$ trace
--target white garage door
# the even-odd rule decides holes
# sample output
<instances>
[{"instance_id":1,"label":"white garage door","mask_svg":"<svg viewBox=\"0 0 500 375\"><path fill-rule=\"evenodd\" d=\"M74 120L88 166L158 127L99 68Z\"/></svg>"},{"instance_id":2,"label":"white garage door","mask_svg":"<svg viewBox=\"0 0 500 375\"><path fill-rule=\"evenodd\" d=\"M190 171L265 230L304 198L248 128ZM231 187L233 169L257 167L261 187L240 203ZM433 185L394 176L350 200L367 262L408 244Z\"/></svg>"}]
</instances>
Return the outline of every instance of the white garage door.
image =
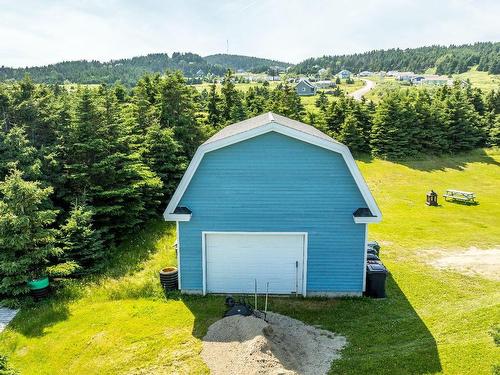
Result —
<instances>
[{"instance_id":1,"label":"white garage door","mask_svg":"<svg viewBox=\"0 0 500 375\"><path fill-rule=\"evenodd\" d=\"M269 283L269 294L289 294L293 293L304 294L304 262L306 262L306 235L302 233L249 233L204 233L205 253L205 292L212 293L254 293L256 279L259 293L265 293L267 283Z\"/></svg>"}]
</instances>

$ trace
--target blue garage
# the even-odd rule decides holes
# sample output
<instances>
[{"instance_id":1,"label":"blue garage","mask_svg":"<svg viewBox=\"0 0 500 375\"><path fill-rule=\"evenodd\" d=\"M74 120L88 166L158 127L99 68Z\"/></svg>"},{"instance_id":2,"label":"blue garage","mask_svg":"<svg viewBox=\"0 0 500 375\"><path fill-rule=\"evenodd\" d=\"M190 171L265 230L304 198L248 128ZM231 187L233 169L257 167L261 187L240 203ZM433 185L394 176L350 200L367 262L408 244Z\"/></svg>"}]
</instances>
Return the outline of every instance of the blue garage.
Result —
<instances>
[{"instance_id":1,"label":"blue garage","mask_svg":"<svg viewBox=\"0 0 500 375\"><path fill-rule=\"evenodd\" d=\"M199 147L164 213L165 220L177 222L179 286L183 293L205 294L210 293L253 293L256 279L259 292L264 292L268 283L270 293L309 296L361 295L364 289L367 230L368 224L381 221L381 213L362 176L348 148L315 128L273 113L268 113L225 127Z\"/></svg>"}]
</instances>

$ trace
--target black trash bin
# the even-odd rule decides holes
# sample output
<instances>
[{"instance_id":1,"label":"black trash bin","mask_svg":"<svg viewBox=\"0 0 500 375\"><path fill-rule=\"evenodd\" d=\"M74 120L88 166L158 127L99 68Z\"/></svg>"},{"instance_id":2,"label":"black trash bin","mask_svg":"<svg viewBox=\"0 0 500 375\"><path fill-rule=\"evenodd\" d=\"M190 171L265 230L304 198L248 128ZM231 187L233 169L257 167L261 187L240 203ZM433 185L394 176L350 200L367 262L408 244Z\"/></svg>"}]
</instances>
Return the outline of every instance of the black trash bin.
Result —
<instances>
[{"instance_id":1,"label":"black trash bin","mask_svg":"<svg viewBox=\"0 0 500 375\"><path fill-rule=\"evenodd\" d=\"M366 290L365 294L370 297L377 298L386 298L385 289L385 283L388 271L383 264L379 263L368 263L366 271Z\"/></svg>"}]
</instances>

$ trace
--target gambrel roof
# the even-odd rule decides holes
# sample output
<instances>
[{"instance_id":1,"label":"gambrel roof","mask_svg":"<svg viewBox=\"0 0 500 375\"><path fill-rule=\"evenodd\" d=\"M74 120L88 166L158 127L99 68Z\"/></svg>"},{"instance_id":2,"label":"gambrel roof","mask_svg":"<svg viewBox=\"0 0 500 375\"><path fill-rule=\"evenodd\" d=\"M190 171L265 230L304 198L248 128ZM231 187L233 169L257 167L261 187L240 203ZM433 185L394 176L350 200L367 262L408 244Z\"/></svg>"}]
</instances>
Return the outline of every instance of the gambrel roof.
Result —
<instances>
[{"instance_id":1,"label":"gambrel roof","mask_svg":"<svg viewBox=\"0 0 500 375\"><path fill-rule=\"evenodd\" d=\"M359 211L353 216L355 223L372 223L381 221L381 213L348 147L330 137L314 127L271 112L263 114L231 125L224 128L210 138L198 148L183 177L163 214L166 221L189 221L192 213L184 214L178 209L178 205L204 155L209 152L261 135L270 132L276 132L341 154L356 184L366 203L366 209L367 215L359 216Z\"/></svg>"}]
</instances>

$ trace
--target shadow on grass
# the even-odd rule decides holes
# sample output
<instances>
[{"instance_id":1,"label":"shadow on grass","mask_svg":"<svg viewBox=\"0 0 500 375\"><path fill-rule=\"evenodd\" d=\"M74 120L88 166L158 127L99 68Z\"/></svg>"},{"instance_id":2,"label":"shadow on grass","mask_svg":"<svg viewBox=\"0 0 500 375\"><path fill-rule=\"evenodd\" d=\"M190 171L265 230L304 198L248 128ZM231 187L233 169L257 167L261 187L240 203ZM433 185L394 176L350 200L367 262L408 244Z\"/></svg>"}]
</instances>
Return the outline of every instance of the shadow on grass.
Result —
<instances>
[{"instance_id":1,"label":"shadow on grass","mask_svg":"<svg viewBox=\"0 0 500 375\"><path fill-rule=\"evenodd\" d=\"M435 339L394 280L389 276L387 283L387 292L388 298L379 300L367 298L339 298L335 299L319 298L271 298L269 302L269 310L289 316L309 324L323 328L346 337L349 344L343 351L341 360L333 362L333 373L354 374L368 373L375 374L400 373L422 374L435 373L442 371ZM210 296L204 297L183 295L180 298L193 314L195 318L192 334L199 339L203 338L211 324L222 317L224 310L224 296Z\"/></svg>"},{"instance_id":2,"label":"shadow on grass","mask_svg":"<svg viewBox=\"0 0 500 375\"><path fill-rule=\"evenodd\" d=\"M482 163L496 166L500 166L500 163L486 153L484 149L477 149L470 152L451 155L431 156L423 156L422 158L418 158L405 160L394 160L395 163L404 165L412 169L429 172L433 171L449 169L462 170L470 163Z\"/></svg>"},{"instance_id":3,"label":"shadow on grass","mask_svg":"<svg viewBox=\"0 0 500 375\"><path fill-rule=\"evenodd\" d=\"M70 315L67 303L59 300L52 300L48 300L40 301L30 307L25 307L20 311L9 325L9 329L16 331L27 337L41 337L46 333L46 329L61 321L68 319Z\"/></svg>"},{"instance_id":4,"label":"shadow on grass","mask_svg":"<svg viewBox=\"0 0 500 375\"><path fill-rule=\"evenodd\" d=\"M400 164L416 170L428 172L449 169L462 170L470 163L482 163L496 166L500 166L499 162L485 152L485 149L476 149L466 153L447 154L436 156L423 155L406 159L387 159L387 160L396 164ZM367 163L374 162L375 158L368 154L355 155L356 160L360 162Z\"/></svg>"}]
</instances>

